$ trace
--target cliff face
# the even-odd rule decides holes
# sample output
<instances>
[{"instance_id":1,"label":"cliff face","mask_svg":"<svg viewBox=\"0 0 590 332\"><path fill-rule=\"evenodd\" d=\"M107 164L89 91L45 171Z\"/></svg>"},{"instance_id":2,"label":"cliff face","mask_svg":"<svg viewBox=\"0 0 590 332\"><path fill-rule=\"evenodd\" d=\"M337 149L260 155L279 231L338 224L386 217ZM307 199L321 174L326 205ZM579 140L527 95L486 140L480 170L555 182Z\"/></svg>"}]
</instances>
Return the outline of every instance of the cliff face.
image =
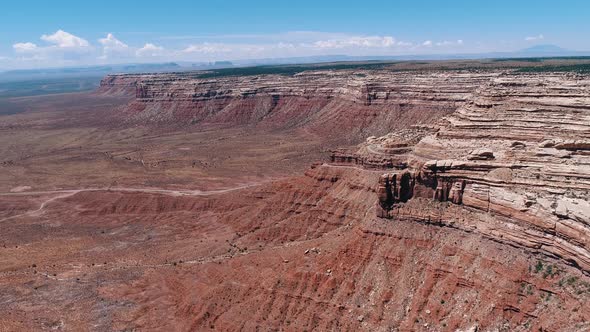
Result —
<instances>
[{"instance_id":1,"label":"cliff face","mask_svg":"<svg viewBox=\"0 0 590 332\"><path fill-rule=\"evenodd\" d=\"M143 102L174 101L191 101L231 98L239 98L251 96L306 97L340 98L364 104L400 103L418 100L437 102L454 102L465 101L469 94L482 82L498 74L453 72L445 73L398 73L383 71L311 71L290 76L276 75L232 76L208 79L189 73L153 74L140 74L110 75L101 81L101 90L106 91L113 88L135 86L135 97Z\"/></svg>"},{"instance_id":2,"label":"cliff face","mask_svg":"<svg viewBox=\"0 0 590 332\"><path fill-rule=\"evenodd\" d=\"M312 71L291 76L267 75L205 79L186 73L147 75L118 75L104 78L100 91L107 93L133 87L136 100L118 113L123 122L186 125L205 125L212 124L228 126L245 125L283 129L304 129L317 135L363 138L373 135L383 135L395 129L419 123L429 123L453 111L464 102L479 85L498 74L476 73L396 73L384 71Z\"/></svg>"},{"instance_id":3,"label":"cliff face","mask_svg":"<svg viewBox=\"0 0 590 332\"><path fill-rule=\"evenodd\" d=\"M496 78L478 88L472 97L457 112L441 121L437 131L422 138L407 156L408 169L384 175L380 181L378 216L390 218L406 215L417 220L446 225L481 234L498 241L529 248L561 259L588 272L590 268L590 154L588 146L590 142L590 78L561 75L509 75ZM403 186L403 176L411 180L410 185ZM406 193L411 199L401 197L399 191ZM376 144L382 147L387 138ZM368 142L366 146L375 146L374 142ZM427 200L439 202L433 205Z\"/></svg>"}]
</instances>

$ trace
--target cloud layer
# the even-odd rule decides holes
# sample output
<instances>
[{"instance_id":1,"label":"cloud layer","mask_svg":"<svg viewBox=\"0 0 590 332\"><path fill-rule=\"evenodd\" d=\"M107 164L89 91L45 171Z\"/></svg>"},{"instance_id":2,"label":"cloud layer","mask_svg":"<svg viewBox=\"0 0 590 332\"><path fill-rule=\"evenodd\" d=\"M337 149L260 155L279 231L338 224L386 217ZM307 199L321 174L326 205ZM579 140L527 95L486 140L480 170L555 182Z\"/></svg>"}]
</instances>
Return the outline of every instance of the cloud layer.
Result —
<instances>
[{"instance_id":1,"label":"cloud layer","mask_svg":"<svg viewBox=\"0 0 590 332\"><path fill-rule=\"evenodd\" d=\"M385 35L353 35L341 33L333 33L306 31L297 31L275 34L249 35L188 36L170 36L158 38L135 45L120 40L112 32L92 43L84 38L60 29L50 34L41 35L39 43L27 41L12 44L14 53L13 63L36 63L40 65L70 65L127 62L134 61L140 62L157 61L191 61L196 62L222 60L237 60L255 58L269 58L341 54L362 56L375 55L390 55L413 54L454 51L459 53L464 45L463 40L421 41L413 41L399 40L393 36Z\"/></svg>"},{"instance_id":2,"label":"cloud layer","mask_svg":"<svg viewBox=\"0 0 590 332\"><path fill-rule=\"evenodd\" d=\"M84 39L69 33L62 30L58 30L54 33L48 35L44 34L39 38L46 44L40 45L30 42L21 42L13 44L13 49L17 57L12 62L31 63L45 63L49 64L54 63L58 64L65 63L77 63L83 61L92 55L95 49L88 41Z\"/></svg>"}]
</instances>

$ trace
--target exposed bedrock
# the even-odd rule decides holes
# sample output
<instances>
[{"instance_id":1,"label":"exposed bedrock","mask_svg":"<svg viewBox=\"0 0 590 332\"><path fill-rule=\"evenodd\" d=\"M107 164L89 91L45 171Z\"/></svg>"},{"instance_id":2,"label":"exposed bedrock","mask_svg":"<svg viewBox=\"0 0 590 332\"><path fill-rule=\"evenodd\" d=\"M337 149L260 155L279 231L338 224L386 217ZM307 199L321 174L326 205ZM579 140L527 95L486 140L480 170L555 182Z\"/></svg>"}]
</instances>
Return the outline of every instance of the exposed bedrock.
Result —
<instances>
[{"instance_id":1,"label":"exposed bedrock","mask_svg":"<svg viewBox=\"0 0 590 332\"><path fill-rule=\"evenodd\" d=\"M532 249L561 259L590 273L590 155L588 151L590 139L590 78L586 77L547 74L543 75L510 75L494 78L477 90L469 101L450 116L440 121L437 132L423 137L407 155L408 168L383 175L379 182L377 216L389 218L408 215L417 220L447 225L473 232L477 232L495 240ZM395 199L400 176L410 176L414 187L407 191L414 193L408 201Z\"/></svg>"},{"instance_id":2,"label":"exposed bedrock","mask_svg":"<svg viewBox=\"0 0 590 332\"><path fill-rule=\"evenodd\" d=\"M398 73L383 71L310 71L291 76L275 75L263 75L240 77L199 78L198 74L188 73L128 75L112 75L103 80L100 90L105 93L133 88L134 101L118 111L118 119L125 123L147 123L185 125L197 124L236 125L250 125L280 129L302 128L314 134L359 139L374 135L384 135L393 130L418 124L430 123L451 112L464 103L478 86L499 73Z\"/></svg>"},{"instance_id":3,"label":"exposed bedrock","mask_svg":"<svg viewBox=\"0 0 590 332\"><path fill-rule=\"evenodd\" d=\"M562 259L590 272L590 79L586 76L566 74L518 74L503 72L397 72L361 71L310 71L291 76L265 75L238 77L199 78L195 73L116 75L104 78L100 91L133 91L136 100L119 112L121 122L188 124L249 125L280 129L299 129L326 137L345 137L354 140L369 137L357 151L335 150L330 155L330 164L389 170L379 181L377 215L392 218L410 212L417 220L434 221L470 231L476 231L496 240L533 249ZM435 127L427 125L439 121Z\"/></svg>"}]
</instances>

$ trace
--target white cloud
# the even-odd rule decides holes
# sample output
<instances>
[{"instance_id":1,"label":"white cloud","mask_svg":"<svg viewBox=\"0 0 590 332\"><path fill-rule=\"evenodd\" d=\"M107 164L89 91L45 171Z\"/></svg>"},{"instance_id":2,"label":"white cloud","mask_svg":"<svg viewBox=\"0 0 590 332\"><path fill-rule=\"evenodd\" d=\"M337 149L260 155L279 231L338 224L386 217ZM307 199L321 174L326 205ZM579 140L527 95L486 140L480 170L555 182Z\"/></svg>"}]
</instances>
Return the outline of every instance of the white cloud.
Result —
<instances>
[{"instance_id":1,"label":"white cloud","mask_svg":"<svg viewBox=\"0 0 590 332\"><path fill-rule=\"evenodd\" d=\"M129 57L133 55L133 51L128 45L121 41L116 38L112 33L108 33L106 37L98 40L103 47L102 54L99 58L104 59L118 57Z\"/></svg>"},{"instance_id":2,"label":"white cloud","mask_svg":"<svg viewBox=\"0 0 590 332\"><path fill-rule=\"evenodd\" d=\"M539 36L531 36L525 37L525 41L533 41L542 40L544 39L544 35L542 34L537 35Z\"/></svg>"},{"instance_id":3,"label":"white cloud","mask_svg":"<svg viewBox=\"0 0 590 332\"><path fill-rule=\"evenodd\" d=\"M232 51L232 47L226 44L216 43L204 43L200 44L194 44L189 46L180 52L187 53L196 53L207 54L226 53Z\"/></svg>"},{"instance_id":4,"label":"white cloud","mask_svg":"<svg viewBox=\"0 0 590 332\"><path fill-rule=\"evenodd\" d=\"M296 49L296 45L292 43L288 43L280 42L277 44L277 48L281 49L294 50Z\"/></svg>"},{"instance_id":5,"label":"white cloud","mask_svg":"<svg viewBox=\"0 0 590 332\"><path fill-rule=\"evenodd\" d=\"M450 41L444 40L444 41L436 43L436 46L456 46L463 45L463 40Z\"/></svg>"},{"instance_id":6,"label":"white cloud","mask_svg":"<svg viewBox=\"0 0 590 332\"><path fill-rule=\"evenodd\" d=\"M153 44L151 43L146 43L144 46L136 51L136 55L140 57L152 57L163 56L165 52L164 48Z\"/></svg>"},{"instance_id":7,"label":"white cloud","mask_svg":"<svg viewBox=\"0 0 590 332\"><path fill-rule=\"evenodd\" d=\"M450 52L460 46L465 50L463 39L453 40L434 41L426 38L422 41L399 40L390 35L355 35L343 33L308 31L297 31L266 34L247 34L167 37L135 44L123 42L112 33L98 39L92 44L83 38L58 29L55 33L41 36L42 43L22 42L13 45L13 51L19 55L13 58L23 62L54 65L78 65L104 63L173 61L186 61L197 62L202 61L233 60L311 56L342 54L354 56L379 56L417 54L444 51ZM195 39L191 42L186 44L181 40Z\"/></svg>"},{"instance_id":8,"label":"white cloud","mask_svg":"<svg viewBox=\"0 0 590 332\"><path fill-rule=\"evenodd\" d=\"M62 30L57 30L54 34L50 35L42 35L41 40L48 42L62 48L89 47L89 43L86 40L69 33Z\"/></svg>"},{"instance_id":9,"label":"white cloud","mask_svg":"<svg viewBox=\"0 0 590 332\"><path fill-rule=\"evenodd\" d=\"M322 49L333 49L356 48L388 48L396 46L396 39L391 36L350 36L350 37L338 39L323 40L315 41L313 44L314 47Z\"/></svg>"},{"instance_id":10,"label":"white cloud","mask_svg":"<svg viewBox=\"0 0 590 332\"><path fill-rule=\"evenodd\" d=\"M386 36L381 38L381 46L386 47L390 47L395 45L396 43L396 39L390 36Z\"/></svg>"},{"instance_id":11,"label":"white cloud","mask_svg":"<svg viewBox=\"0 0 590 332\"><path fill-rule=\"evenodd\" d=\"M54 33L49 35L43 35L39 38L46 43L40 45L30 42L21 42L13 44L13 51L20 55L15 58L15 63L22 62L30 66L34 64L54 66L59 65L74 65L90 63L95 50L87 40L61 30L59 30Z\"/></svg>"},{"instance_id":12,"label":"white cloud","mask_svg":"<svg viewBox=\"0 0 590 332\"><path fill-rule=\"evenodd\" d=\"M37 50L37 45L33 43L27 42L23 43L16 43L13 45L13 49L18 53L28 53Z\"/></svg>"},{"instance_id":13,"label":"white cloud","mask_svg":"<svg viewBox=\"0 0 590 332\"><path fill-rule=\"evenodd\" d=\"M112 33L108 33L106 37L98 40L100 44L104 47L115 48L128 48L129 46L116 38L115 37Z\"/></svg>"}]
</instances>

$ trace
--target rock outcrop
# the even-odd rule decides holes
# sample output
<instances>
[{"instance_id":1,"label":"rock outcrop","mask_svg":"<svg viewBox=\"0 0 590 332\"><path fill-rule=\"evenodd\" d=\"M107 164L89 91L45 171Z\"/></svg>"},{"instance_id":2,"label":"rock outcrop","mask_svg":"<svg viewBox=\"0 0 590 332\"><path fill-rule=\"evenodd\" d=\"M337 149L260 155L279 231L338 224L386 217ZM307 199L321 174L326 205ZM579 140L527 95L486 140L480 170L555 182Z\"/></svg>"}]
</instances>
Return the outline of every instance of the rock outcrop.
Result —
<instances>
[{"instance_id":1,"label":"rock outcrop","mask_svg":"<svg viewBox=\"0 0 590 332\"><path fill-rule=\"evenodd\" d=\"M478 89L471 99L455 113L441 121L438 132L421 138L408 155L409 170L400 170L383 176L379 184L377 216L393 218L406 214L423 221L431 221L482 234L495 240L521 246L559 258L590 273L590 156L588 152L590 135L590 79L586 77L553 74L541 75L512 75L500 75ZM406 203L393 199L397 187L390 182L401 174L415 173L414 198L425 198L440 202L451 202L453 206L445 205L417 208L421 203L420 199Z\"/></svg>"}]
</instances>

